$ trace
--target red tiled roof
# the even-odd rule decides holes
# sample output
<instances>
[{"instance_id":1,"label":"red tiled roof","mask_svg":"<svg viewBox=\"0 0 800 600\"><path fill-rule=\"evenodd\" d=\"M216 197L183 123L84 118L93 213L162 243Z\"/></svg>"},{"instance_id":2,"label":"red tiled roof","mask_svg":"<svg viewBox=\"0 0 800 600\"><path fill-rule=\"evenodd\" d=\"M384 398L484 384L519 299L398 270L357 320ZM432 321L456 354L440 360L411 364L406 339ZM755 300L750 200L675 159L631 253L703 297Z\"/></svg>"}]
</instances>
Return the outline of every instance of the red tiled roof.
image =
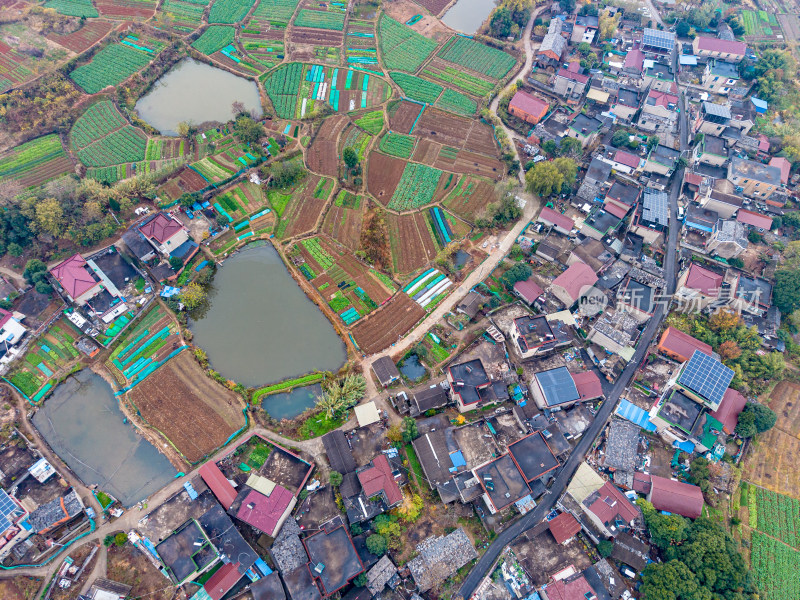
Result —
<instances>
[{"instance_id":1,"label":"red tiled roof","mask_svg":"<svg viewBox=\"0 0 800 600\"><path fill-rule=\"evenodd\" d=\"M739 209L736 220L741 223L766 230L768 231L772 226L772 218L765 215L744 209Z\"/></svg>"},{"instance_id":2,"label":"red tiled roof","mask_svg":"<svg viewBox=\"0 0 800 600\"><path fill-rule=\"evenodd\" d=\"M237 494L234 488L221 471L214 461L209 461L202 466L199 470L199 474L214 494L226 511L230 508L236 498Z\"/></svg>"},{"instance_id":3,"label":"red tiled roof","mask_svg":"<svg viewBox=\"0 0 800 600\"><path fill-rule=\"evenodd\" d=\"M696 349L697 350L707 355L711 356L713 350L711 346L673 327L668 327L664 332L658 344L658 350L667 351L676 355L685 361L690 359Z\"/></svg>"},{"instance_id":4,"label":"red tiled roof","mask_svg":"<svg viewBox=\"0 0 800 600\"><path fill-rule=\"evenodd\" d=\"M581 291L585 286L592 286L598 281L598 277L592 269L583 262L579 261L574 263L565 271L556 278L552 283L553 286L559 286L563 288L572 299L574 301L578 299Z\"/></svg>"},{"instance_id":5,"label":"red tiled roof","mask_svg":"<svg viewBox=\"0 0 800 600\"><path fill-rule=\"evenodd\" d=\"M514 284L514 289L526 302L531 303L541 296L544 292L540 286L532 279L529 279L525 281L519 281Z\"/></svg>"},{"instance_id":6,"label":"red tiled roof","mask_svg":"<svg viewBox=\"0 0 800 600\"><path fill-rule=\"evenodd\" d=\"M724 40L716 37L698 36L697 41L698 50L702 50L710 52L716 52L732 54L744 56L747 48L747 43L730 40Z\"/></svg>"},{"instance_id":7,"label":"red tiled roof","mask_svg":"<svg viewBox=\"0 0 800 600\"><path fill-rule=\"evenodd\" d=\"M784 157L774 157L769 161L769 166L774 166L780 168L781 172L781 179L782 183L786 184L789 178L791 167L791 163Z\"/></svg>"},{"instance_id":8,"label":"red tiled roof","mask_svg":"<svg viewBox=\"0 0 800 600\"><path fill-rule=\"evenodd\" d=\"M636 518L638 514L637 509L624 494L608 480L598 491L600 496L587 508L593 513L604 523L608 525L614 525L614 521L619 517L623 521L628 524Z\"/></svg>"},{"instance_id":9,"label":"red tiled roof","mask_svg":"<svg viewBox=\"0 0 800 600\"><path fill-rule=\"evenodd\" d=\"M624 208L612 202L604 202L604 209L609 213L620 219L624 218L627 214L629 209Z\"/></svg>"},{"instance_id":10,"label":"red tiled roof","mask_svg":"<svg viewBox=\"0 0 800 600\"><path fill-rule=\"evenodd\" d=\"M558 76L574 81L581 83L585 83L589 81L589 76L579 73L573 71L568 69L561 68L558 72Z\"/></svg>"},{"instance_id":11,"label":"red tiled roof","mask_svg":"<svg viewBox=\"0 0 800 600\"><path fill-rule=\"evenodd\" d=\"M689 268L689 272L686 280L685 287L700 291L705 295L712 297L717 297L723 280L723 276L708 270L692 262Z\"/></svg>"},{"instance_id":12,"label":"red tiled roof","mask_svg":"<svg viewBox=\"0 0 800 600\"><path fill-rule=\"evenodd\" d=\"M387 505L392 506L402 501L403 495L392 473L392 470L385 455L381 454L372 460L372 467L362 471L358 472L358 477L365 494L368 498L382 491L383 491L386 497Z\"/></svg>"},{"instance_id":13,"label":"red tiled roof","mask_svg":"<svg viewBox=\"0 0 800 600\"><path fill-rule=\"evenodd\" d=\"M590 585L582 573L578 573L570 577L564 579L560 579L548 584L546 592L549 600L587 600L587 598L596 597L596 593Z\"/></svg>"},{"instance_id":14,"label":"red tiled roof","mask_svg":"<svg viewBox=\"0 0 800 600\"><path fill-rule=\"evenodd\" d=\"M635 472L633 482L633 488L636 492L644 494L649 494L651 487L651 478L650 474L641 472Z\"/></svg>"},{"instance_id":15,"label":"red tiled roof","mask_svg":"<svg viewBox=\"0 0 800 600\"><path fill-rule=\"evenodd\" d=\"M270 536L274 537L276 528L286 510L291 504L294 494L277 484L268 497L254 490L249 493L241 504L236 517Z\"/></svg>"},{"instance_id":16,"label":"red tiled roof","mask_svg":"<svg viewBox=\"0 0 800 600\"><path fill-rule=\"evenodd\" d=\"M650 90L647 98L653 98L655 101L655 105L667 108L671 105L676 105L678 102L678 97L674 95L659 91L655 90Z\"/></svg>"},{"instance_id":17,"label":"red tiled roof","mask_svg":"<svg viewBox=\"0 0 800 600\"><path fill-rule=\"evenodd\" d=\"M565 512L557 516L549 522L549 529L558 544L562 544L576 535L581 529L581 525L572 514Z\"/></svg>"},{"instance_id":18,"label":"red tiled roof","mask_svg":"<svg viewBox=\"0 0 800 600\"><path fill-rule=\"evenodd\" d=\"M731 388L727 388L719 408L711 413L712 416L723 424L724 432L732 435L737 424L739 415L745 407L747 400L741 393Z\"/></svg>"},{"instance_id":19,"label":"red tiled roof","mask_svg":"<svg viewBox=\"0 0 800 600\"><path fill-rule=\"evenodd\" d=\"M0 328L13 318L13 315L9 312L3 309L0 309Z\"/></svg>"},{"instance_id":20,"label":"red tiled roof","mask_svg":"<svg viewBox=\"0 0 800 600\"><path fill-rule=\"evenodd\" d=\"M163 244L182 229L182 225L173 218L162 213L158 213L154 218L142 225L139 229L142 234L147 238L152 240L159 244Z\"/></svg>"},{"instance_id":21,"label":"red tiled roof","mask_svg":"<svg viewBox=\"0 0 800 600\"><path fill-rule=\"evenodd\" d=\"M513 107L535 117L541 118L546 114L549 108L549 104L540 98L533 96L519 89L509 103L509 107Z\"/></svg>"},{"instance_id":22,"label":"red tiled roof","mask_svg":"<svg viewBox=\"0 0 800 600\"><path fill-rule=\"evenodd\" d=\"M652 475L651 479L652 485L650 501L657 510L678 514L693 519L701 516L704 502L702 493L699 487L658 476Z\"/></svg>"},{"instance_id":23,"label":"red tiled roof","mask_svg":"<svg viewBox=\"0 0 800 600\"><path fill-rule=\"evenodd\" d=\"M82 258L80 254L76 254L49 270L52 275L64 289L71 298L76 299L99 283L92 276L88 270L86 261Z\"/></svg>"},{"instance_id":24,"label":"red tiled roof","mask_svg":"<svg viewBox=\"0 0 800 600\"><path fill-rule=\"evenodd\" d=\"M640 49L636 48L628 52L626 56L624 61L623 68L630 68L634 69L638 71L642 71L645 58L644 53Z\"/></svg>"},{"instance_id":25,"label":"red tiled roof","mask_svg":"<svg viewBox=\"0 0 800 600\"><path fill-rule=\"evenodd\" d=\"M695 173L691 172L685 174L684 181L689 184L698 186L702 184L703 180L702 175Z\"/></svg>"},{"instance_id":26,"label":"red tiled roof","mask_svg":"<svg viewBox=\"0 0 800 600\"><path fill-rule=\"evenodd\" d=\"M618 149L614 157L615 162L628 166L635 169L638 168L640 161L639 157L630 153Z\"/></svg>"},{"instance_id":27,"label":"red tiled roof","mask_svg":"<svg viewBox=\"0 0 800 600\"><path fill-rule=\"evenodd\" d=\"M768 152L770 148L769 138L764 134L759 134L759 143L758 150L764 152Z\"/></svg>"},{"instance_id":28,"label":"red tiled roof","mask_svg":"<svg viewBox=\"0 0 800 600\"><path fill-rule=\"evenodd\" d=\"M574 223L572 219L549 207L543 207L537 220L546 221L563 229L569 231L574 227Z\"/></svg>"},{"instance_id":29,"label":"red tiled roof","mask_svg":"<svg viewBox=\"0 0 800 600\"><path fill-rule=\"evenodd\" d=\"M583 371L585 372L572 373L572 378L576 386L581 401L588 400L601 397L603 394L602 385L598 376L592 371Z\"/></svg>"},{"instance_id":30,"label":"red tiled roof","mask_svg":"<svg viewBox=\"0 0 800 600\"><path fill-rule=\"evenodd\" d=\"M240 563L227 563L220 567L208 580L203 587L212 600L219 600L241 579L242 575L239 571Z\"/></svg>"}]
</instances>

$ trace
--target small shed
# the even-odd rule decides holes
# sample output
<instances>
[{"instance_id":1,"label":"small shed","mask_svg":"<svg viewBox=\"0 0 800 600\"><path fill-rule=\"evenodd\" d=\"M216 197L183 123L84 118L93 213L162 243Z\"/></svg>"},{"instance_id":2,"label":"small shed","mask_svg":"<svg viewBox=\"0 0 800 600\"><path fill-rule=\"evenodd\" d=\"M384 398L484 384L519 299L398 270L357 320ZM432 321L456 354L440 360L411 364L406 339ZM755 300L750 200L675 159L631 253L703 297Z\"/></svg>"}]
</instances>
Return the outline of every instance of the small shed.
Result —
<instances>
[{"instance_id":1,"label":"small shed","mask_svg":"<svg viewBox=\"0 0 800 600\"><path fill-rule=\"evenodd\" d=\"M370 402L356 406L354 410L359 427L364 427L377 422L380 420L380 414L374 401L370 401Z\"/></svg>"},{"instance_id":2,"label":"small shed","mask_svg":"<svg viewBox=\"0 0 800 600\"><path fill-rule=\"evenodd\" d=\"M386 387L395 381L400 380L400 374L394 362L387 356L382 356L372 363L372 369L378 379L381 386Z\"/></svg>"}]
</instances>

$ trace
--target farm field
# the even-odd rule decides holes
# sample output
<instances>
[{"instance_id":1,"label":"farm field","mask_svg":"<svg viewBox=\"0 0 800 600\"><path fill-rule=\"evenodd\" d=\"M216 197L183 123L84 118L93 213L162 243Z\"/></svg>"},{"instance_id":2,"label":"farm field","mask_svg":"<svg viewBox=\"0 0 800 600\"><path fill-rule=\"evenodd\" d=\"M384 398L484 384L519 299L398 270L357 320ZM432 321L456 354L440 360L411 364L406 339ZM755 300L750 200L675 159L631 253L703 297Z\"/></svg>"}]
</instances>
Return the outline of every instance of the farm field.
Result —
<instances>
[{"instance_id":1,"label":"farm field","mask_svg":"<svg viewBox=\"0 0 800 600\"><path fill-rule=\"evenodd\" d=\"M768 405L779 417L774 428L760 435L758 446L748 451L743 470L743 479L772 491L800 499L800 475L795 467L800 459L800 385L787 381L781 381L770 394Z\"/></svg>"},{"instance_id":2,"label":"farm field","mask_svg":"<svg viewBox=\"0 0 800 600\"><path fill-rule=\"evenodd\" d=\"M306 154L306 160L309 168L314 172L333 177L338 176L339 168L338 142L341 134L348 125L349 121L345 116L335 115L325 120L311 143Z\"/></svg>"},{"instance_id":3,"label":"farm field","mask_svg":"<svg viewBox=\"0 0 800 600\"><path fill-rule=\"evenodd\" d=\"M358 65L373 69L378 65L378 60L374 24L367 22L362 23L351 20L348 24L347 33L345 39L345 46L346 62L350 65Z\"/></svg>"},{"instance_id":4,"label":"farm field","mask_svg":"<svg viewBox=\"0 0 800 600\"><path fill-rule=\"evenodd\" d=\"M289 257L305 278L309 280L330 308L339 315L345 325L350 325L376 309L390 298L393 291L386 286L369 268L356 259L352 253L324 237L319 236L311 238L306 238L294 245Z\"/></svg>"},{"instance_id":5,"label":"farm field","mask_svg":"<svg viewBox=\"0 0 800 600\"><path fill-rule=\"evenodd\" d=\"M92 4L90 0L48 0L44 5L45 8L53 9L60 14L68 16L89 18L98 17L99 14Z\"/></svg>"},{"instance_id":6,"label":"farm field","mask_svg":"<svg viewBox=\"0 0 800 600\"><path fill-rule=\"evenodd\" d=\"M741 22L745 30L745 36L752 36L756 37L767 36L772 36L781 33L781 29L775 14L762 10L752 11L754 10L741 10Z\"/></svg>"},{"instance_id":7,"label":"farm field","mask_svg":"<svg viewBox=\"0 0 800 600\"><path fill-rule=\"evenodd\" d=\"M485 45L463 36L453 35L437 54L443 60L471 70L493 79L498 80L506 76L517 61L512 56L500 50Z\"/></svg>"},{"instance_id":8,"label":"farm field","mask_svg":"<svg viewBox=\"0 0 800 600\"><path fill-rule=\"evenodd\" d=\"M396 293L388 303L360 322L352 330L352 334L362 353L369 355L384 350L404 335L421 319L425 316L425 310L404 293Z\"/></svg>"},{"instance_id":9,"label":"farm field","mask_svg":"<svg viewBox=\"0 0 800 600\"><path fill-rule=\"evenodd\" d=\"M155 11L157 4L156 0L95 0L95 4L101 16L105 16L121 18L139 18L146 19L152 17Z\"/></svg>"},{"instance_id":10,"label":"farm field","mask_svg":"<svg viewBox=\"0 0 800 600\"><path fill-rule=\"evenodd\" d=\"M797 575L800 570L800 552L758 531L753 531L751 543L751 567L753 571L756 585L765 593L764 597L773 600L793 600L800 597L800 580Z\"/></svg>"},{"instance_id":11,"label":"farm field","mask_svg":"<svg viewBox=\"0 0 800 600\"><path fill-rule=\"evenodd\" d=\"M97 20L88 21L79 29L72 33L63 35L52 33L47 36L48 39L76 53L82 53L91 46L102 39L114 28L115 24L108 21Z\"/></svg>"},{"instance_id":12,"label":"farm field","mask_svg":"<svg viewBox=\"0 0 800 600\"><path fill-rule=\"evenodd\" d=\"M253 27L253 23L263 22L269 24L272 28L283 29L288 25L300 0L260 0L255 9L250 23L247 27Z\"/></svg>"},{"instance_id":13,"label":"farm field","mask_svg":"<svg viewBox=\"0 0 800 600\"><path fill-rule=\"evenodd\" d=\"M266 207L266 199L260 187L250 182L245 180L232 187L227 189L212 200L212 204L216 208L218 204L222 210L236 221L240 220L249 215L260 213L262 209Z\"/></svg>"},{"instance_id":14,"label":"farm field","mask_svg":"<svg viewBox=\"0 0 800 600\"><path fill-rule=\"evenodd\" d=\"M23 83L33 76L33 72L28 66L28 60L5 43L0 42L0 93L3 93L16 85Z\"/></svg>"},{"instance_id":15,"label":"farm field","mask_svg":"<svg viewBox=\"0 0 800 600\"><path fill-rule=\"evenodd\" d=\"M267 68L272 68L282 61L285 55L285 47L283 41L277 40L254 40L243 36L242 41L243 49L252 60Z\"/></svg>"},{"instance_id":16,"label":"farm field","mask_svg":"<svg viewBox=\"0 0 800 600\"><path fill-rule=\"evenodd\" d=\"M203 33L191 46L204 54L209 55L220 50L234 41L235 31L234 27L213 25L206 29Z\"/></svg>"},{"instance_id":17,"label":"farm field","mask_svg":"<svg viewBox=\"0 0 800 600\"><path fill-rule=\"evenodd\" d=\"M322 29L340 31L344 29L345 15L339 12L311 10L303 7L298 13L294 21L294 27L300 27Z\"/></svg>"},{"instance_id":18,"label":"farm field","mask_svg":"<svg viewBox=\"0 0 800 600\"><path fill-rule=\"evenodd\" d=\"M382 131L384 124L383 111L381 110L364 113L354 121L356 125L368 133L376 135Z\"/></svg>"},{"instance_id":19,"label":"farm field","mask_svg":"<svg viewBox=\"0 0 800 600\"><path fill-rule=\"evenodd\" d=\"M435 41L419 34L412 29L383 14L380 19L378 25L378 35L381 54L386 68L390 70L397 70L415 73L436 49L438 45Z\"/></svg>"},{"instance_id":20,"label":"farm field","mask_svg":"<svg viewBox=\"0 0 800 600\"><path fill-rule=\"evenodd\" d=\"M202 24L203 15L210 0L164 0L159 9L159 13L164 15L173 21L171 25L173 29L187 33L193 31Z\"/></svg>"},{"instance_id":21,"label":"farm field","mask_svg":"<svg viewBox=\"0 0 800 600\"><path fill-rule=\"evenodd\" d=\"M111 102L104 100L91 106L76 121L70 133L70 146L77 154L80 161L88 167L100 167L144 160L148 141L147 136L139 129L130 125Z\"/></svg>"},{"instance_id":22,"label":"farm field","mask_svg":"<svg viewBox=\"0 0 800 600\"><path fill-rule=\"evenodd\" d=\"M29 347L23 358L17 360L14 368L7 378L13 384L34 402L41 400L48 393L52 390L56 382L54 378L65 374L64 370L71 366L80 356L73 344L82 334L63 316L55 322L38 340Z\"/></svg>"},{"instance_id":23,"label":"farm field","mask_svg":"<svg viewBox=\"0 0 800 600\"><path fill-rule=\"evenodd\" d=\"M416 141L414 137L402 134L392 132L388 132L381 139L379 146L380 150L388 154L402 158L410 158L413 152Z\"/></svg>"},{"instance_id":24,"label":"farm field","mask_svg":"<svg viewBox=\"0 0 800 600\"><path fill-rule=\"evenodd\" d=\"M442 86L421 78L403 73L397 72L391 72L390 76L395 83L400 87L405 97L426 104L434 104L444 90Z\"/></svg>"},{"instance_id":25,"label":"farm field","mask_svg":"<svg viewBox=\"0 0 800 600\"><path fill-rule=\"evenodd\" d=\"M300 189L295 190L291 195L291 199L282 214L281 219L275 230L275 236L281 239L293 237L301 234L310 232L314 230L333 190L334 180L311 174L305 178Z\"/></svg>"},{"instance_id":26,"label":"farm field","mask_svg":"<svg viewBox=\"0 0 800 600\"><path fill-rule=\"evenodd\" d=\"M419 208L433 201L436 192L443 177L442 171L423 164L408 162L405 167L397 187L387 205L389 209L401 211Z\"/></svg>"},{"instance_id":27,"label":"farm field","mask_svg":"<svg viewBox=\"0 0 800 600\"><path fill-rule=\"evenodd\" d=\"M474 177L469 176L464 178L460 182L444 200L443 205L455 214L470 222L474 222L478 218L482 216L487 206L497 200L493 185L487 181Z\"/></svg>"},{"instance_id":28,"label":"farm field","mask_svg":"<svg viewBox=\"0 0 800 600\"><path fill-rule=\"evenodd\" d=\"M342 155L345 148L349 147L355 150L360 161L365 158L367 149L372 141L372 136L368 134L363 130L353 124L348 122L339 139L338 148L338 154Z\"/></svg>"},{"instance_id":29,"label":"farm field","mask_svg":"<svg viewBox=\"0 0 800 600\"><path fill-rule=\"evenodd\" d=\"M232 24L237 23L243 19L252 7L255 0L215 0L211 7L208 17L209 24Z\"/></svg>"},{"instance_id":30,"label":"farm field","mask_svg":"<svg viewBox=\"0 0 800 600\"><path fill-rule=\"evenodd\" d=\"M89 63L78 67L70 73L70 78L85 91L90 94L94 94L107 87L117 85L146 66L163 48L163 44L154 40L144 40L132 35L128 35L121 42L108 45L95 55Z\"/></svg>"},{"instance_id":31,"label":"farm field","mask_svg":"<svg viewBox=\"0 0 800 600\"><path fill-rule=\"evenodd\" d=\"M138 379L146 377L168 358L175 349L183 345L178 326L164 308L156 302L133 327L128 329L117 341L106 363L107 368L122 387Z\"/></svg>"},{"instance_id":32,"label":"farm field","mask_svg":"<svg viewBox=\"0 0 800 600\"><path fill-rule=\"evenodd\" d=\"M360 249L361 230L366 203L364 198L355 195L345 190L341 190L337 195L331 207L327 213L323 224L322 231L335 240L354 252Z\"/></svg>"},{"instance_id":33,"label":"farm field","mask_svg":"<svg viewBox=\"0 0 800 600\"><path fill-rule=\"evenodd\" d=\"M142 419L168 440L190 464L196 463L226 443L229 438L245 424L241 401L235 393L208 378L189 351L183 351L167 362L127 393L127 398L140 412Z\"/></svg>"},{"instance_id":34,"label":"farm field","mask_svg":"<svg viewBox=\"0 0 800 600\"><path fill-rule=\"evenodd\" d=\"M436 257L439 248L435 240L434 228L427 215L421 211L416 213L403 215L387 214L386 219L394 272L404 279L409 276L415 271L423 267Z\"/></svg>"},{"instance_id":35,"label":"farm field","mask_svg":"<svg viewBox=\"0 0 800 600\"><path fill-rule=\"evenodd\" d=\"M72 171L73 167L72 162L65 152L57 135L51 134L20 145L4 155L0 156L0 179L7 178L16 180L25 188L39 185Z\"/></svg>"}]
</instances>

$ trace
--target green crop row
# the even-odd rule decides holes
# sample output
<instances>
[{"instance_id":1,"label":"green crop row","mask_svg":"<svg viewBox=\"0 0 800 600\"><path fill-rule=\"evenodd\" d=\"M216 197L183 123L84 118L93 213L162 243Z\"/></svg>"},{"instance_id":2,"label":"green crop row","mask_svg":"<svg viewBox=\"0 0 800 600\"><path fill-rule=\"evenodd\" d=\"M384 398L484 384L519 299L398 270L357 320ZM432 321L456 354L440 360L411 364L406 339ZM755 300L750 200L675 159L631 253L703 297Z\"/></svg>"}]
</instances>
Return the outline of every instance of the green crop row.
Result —
<instances>
[{"instance_id":1,"label":"green crop row","mask_svg":"<svg viewBox=\"0 0 800 600\"><path fill-rule=\"evenodd\" d=\"M208 22L211 24L215 23L230 24L238 23L246 16L253 4L255 0L216 0L209 11Z\"/></svg>"},{"instance_id":2,"label":"green crop row","mask_svg":"<svg viewBox=\"0 0 800 600\"><path fill-rule=\"evenodd\" d=\"M199 2L180 0L165 0L160 7L160 12L165 14L172 18L174 22L198 26L202 21L203 14L209 1Z\"/></svg>"},{"instance_id":3,"label":"green crop row","mask_svg":"<svg viewBox=\"0 0 800 600\"><path fill-rule=\"evenodd\" d=\"M415 138L407 135L391 132L389 132L381 138L379 146L380 150L388 154L402 158L410 158L415 146Z\"/></svg>"},{"instance_id":4,"label":"green crop row","mask_svg":"<svg viewBox=\"0 0 800 600\"><path fill-rule=\"evenodd\" d=\"M442 171L438 169L422 164L414 163L407 163L399 183L388 204L387 208L400 211L414 209L430 203L433 199Z\"/></svg>"},{"instance_id":5,"label":"green crop row","mask_svg":"<svg viewBox=\"0 0 800 600\"><path fill-rule=\"evenodd\" d=\"M144 160L148 137L140 130L132 126L126 126L101 138L95 143L78 151L77 154L80 161L88 167L100 167L123 163L136 162Z\"/></svg>"},{"instance_id":6,"label":"green crop row","mask_svg":"<svg viewBox=\"0 0 800 600\"><path fill-rule=\"evenodd\" d=\"M279 67L267 75L263 81L265 89L276 110L278 117L288 119L294 118L297 102L297 97L303 73L303 65L299 63L288 63Z\"/></svg>"},{"instance_id":7,"label":"green crop row","mask_svg":"<svg viewBox=\"0 0 800 600\"><path fill-rule=\"evenodd\" d=\"M16 147L8 154L0 159L0 179L9 178L18 178L32 170L42 167L45 163L58 158L67 157L57 135L52 134L35 139Z\"/></svg>"},{"instance_id":8,"label":"green crop row","mask_svg":"<svg viewBox=\"0 0 800 600\"><path fill-rule=\"evenodd\" d=\"M800 500L761 488L755 488L751 486L750 491L751 496L755 491L757 507L757 529L795 548L800 548Z\"/></svg>"},{"instance_id":9,"label":"green crop row","mask_svg":"<svg viewBox=\"0 0 800 600\"><path fill-rule=\"evenodd\" d=\"M399 85L406 97L421 102L429 104L433 104L437 99L443 90L442 86L421 78L403 73L397 72L393 72L389 74L393 81Z\"/></svg>"},{"instance_id":10,"label":"green crop row","mask_svg":"<svg viewBox=\"0 0 800 600\"><path fill-rule=\"evenodd\" d=\"M445 87L444 92L435 105L444 110L467 116L473 116L477 110L477 103L470 97Z\"/></svg>"},{"instance_id":11,"label":"green crop row","mask_svg":"<svg viewBox=\"0 0 800 600\"><path fill-rule=\"evenodd\" d=\"M381 53L384 63L388 69L415 72L428 58L435 50L437 46L436 42L421 35L410 28L383 14L380 19L378 26L378 34Z\"/></svg>"},{"instance_id":12,"label":"green crop row","mask_svg":"<svg viewBox=\"0 0 800 600\"><path fill-rule=\"evenodd\" d=\"M79 150L93 144L100 138L119 128L124 127L127 123L123 116L110 101L104 100L89 107L76 121L70 133L70 145L73 150Z\"/></svg>"},{"instance_id":13,"label":"green crop row","mask_svg":"<svg viewBox=\"0 0 800 600\"><path fill-rule=\"evenodd\" d=\"M437 71L426 69L422 70L423 75L448 83L468 93L478 96L485 96L491 92L494 87L492 83L461 70L450 67Z\"/></svg>"},{"instance_id":14,"label":"green crop row","mask_svg":"<svg viewBox=\"0 0 800 600\"><path fill-rule=\"evenodd\" d=\"M797 600L800 596L800 578L798 574L800 570L800 552L756 530L752 533L751 548L751 565L757 587L764 593L763 597L772 600Z\"/></svg>"},{"instance_id":15,"label":"green crop row","mask_svg":"<svg viewBox=\"0 0 800 600\"><path fill-rule=\"evenodd\" d=\"M273 26L280 25L287 26L300 0L261 0L253 13L254 18L262 17L267 19Z\"/></svg>"},{"instance_id":16,"label":"green crop row","mask_svg":"<svg viewBox=\"0 0 800 600\"><path fill-rule=\"evenodd\" d=\"M220 50L234 41L235 31L233 27L227 26L211 25L191 46L206 55L210 55Z\"/></svg>"},{"instance_id":17,"label":"green crop row","mask_svg":"<svg viewBox=\"0 0 800 600\"><path fill-rule=\"evenodd\" d=\"M455 34L438 53L439 58L495 79L502 79L517 62L512 56L500 50L485 45L468 38Z\"/></svg>"},{"instance_id":18,"label":"green crop row","mask_svg":"<svg viewBox=\"0 0 800 600\"><path fill-rule=\"evenodd\" d=\"M344 27L345 18L344 14L333 12L326 12L307 9L301 9L294 21L294 26L321 29L342 31Z\"/></svg>"},{"instance_id":19,"label":"green crop row","mask_svg":"<svg viewBox=\"0 0 800 600\"><path fill-rule=\"evenodd\" d=\"M147 65L154 55L152 55L120 43L107 46L95 55L90 62L77 68L70 73L70 77L84 90L90 94L96 93L109 86L117 85Z\"/></svg>"},{"instance_id":20,"label":"green crop row","mask_svg":"<svg viewBox=\"0 0 800 600\"><path fill-rule=\"evenodd\" d=\"M312 257L320 266L324 270L331 268L335 263L334 259L320 244L318 238L309 238L301 241L302 244Z\"/></svg>"},{"instance_id":21,"label":"green crop row","mask_svg":"<svg viewBox=\"0 0 800 600\"><path fill-rule=\"evenodd\" d=\"M90 18L95 18L99 16L98 12L92 4L90 0L49 0L44 4L44 8L53 9L60 14L73 17Z\"/></svg>"}]
</instances>

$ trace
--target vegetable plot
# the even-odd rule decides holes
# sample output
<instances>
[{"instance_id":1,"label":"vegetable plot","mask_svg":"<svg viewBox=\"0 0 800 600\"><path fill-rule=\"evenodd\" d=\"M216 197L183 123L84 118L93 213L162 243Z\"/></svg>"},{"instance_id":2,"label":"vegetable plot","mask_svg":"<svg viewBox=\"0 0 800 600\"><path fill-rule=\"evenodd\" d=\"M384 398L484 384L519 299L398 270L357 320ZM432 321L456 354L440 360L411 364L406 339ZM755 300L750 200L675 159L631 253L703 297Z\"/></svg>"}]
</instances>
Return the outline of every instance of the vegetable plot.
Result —
<instances>
[{"instance_id":1,"label":"vegetable plot","mask_svg":"<svg viewBox=\"0 0 800 600\"><path fill-rule=\"evenodd\" d=\"M231 24L240 22L246 16L253 4L255 0L216 0L210 10L208 20L209 24L216 23Z\"/></svg>"},{"instance_id":2,"label":"vegetable plot","mask_svg":"<svg viewBox=\"0 0 800 600\"><path fill-rule=\"evenodd\" d=\"M412 75L398 72L393 72L389 74L393 81L399 85L406 97L421 102L429 104L433 104L442 92L444 88L437 84Z\"/></svg>"},{"instance_id":3,"label":"vegetable plot","mask_svg":"<svg viewBox=\"0 0 800 600\"><path fill-rule=\"evenodd\" d=\"M100 16L90 0L50 0L44 4L45 8L53 9L60 14L75 17L96 17Z\"/></svg>"},{"instance_id":4,"label":"vegetable plot","mask_svg":"<svg viewBox=\"0 0 800 600\"><path fill-rule=\"evenodd\" d=\"M495 79L501 79L509 72L516 62L512 56L504 52L459 35L454 35L439 52L438 56L447 61L472 70Z\"/></svg>"},{"instance_id":5,"label":"vegetable plot","mask_svg":"<svg viewBox=\"0 0 800 600\"><path fill-rule=\"evenodd\" d=\"M90 167L99 167L144 160L148 138L141 130L130 125L110 101L102 101L91 106L75 123L70 133L70 145L76 152L82 163Z\"/></svg>"},{"instance_id":6,"label":"vegetable plot","mask_svg":"<svg viewBox=\"0 0 800 600\"><path fill-rule=\"evenodd\" d=\"M344 29L345 14L334 12L327 12L305 9L301 9L294 21L294 26L312 28L340 31Z\"/></svg>"},{"instance_id":7,"label":"vegetable plot","mask_svg":"<svg viewBox=\"0 0 800 600\"><path fill-rule=\"evenodd\" d=\"M380 140L380 150L388 154L402 158L410 158L415 146L415 138L407 135L389 132Z\"/></svg>"},{"instance_id":8,"label":"vegetable plot","mask_svg":"<svg viewBox=\"0 0 800 600\"><path fill-rule=\"evenodd\" d=\"M206 55L210 55L218 51L233 42L235 34L235 28L227 26L211 25L191 46Z\"/></svg>"},{"instance_id":9,"label":"vegetable plot","mask_svg":"<svg viewBox=\"0 0 800 600\"><path fill-rule=\"evenodd\" d=\"M436 49L438 43L421 35L384 14L379 21L378 31L381 54L387 69L415 72Z\"/></svg>"},{"instance_id":10,"label":"vegetable plot","mask_svg":"<svg viewBox=\"0 0 800 600\"><path fill-rule=\"evenodd\" d=\"M439 181L442 175L441 170L423 164L413 163L407 163L399 183L387 207L394 210L401 211L413 209L426 205L432 201Z\"/></svg>"},{"instance_id":11,"label":"vegetable plot","mask_svg":"<svg viewBox=\"0 0 800 600\"><path fill-rule=\"evenodd\" d=\"M303 75L303 65L299 63L288 63L269 73L263 81L267 93L277 113L278 117L288 119L294 118L297 104L297 97Z\"/></svg>"},{"instance_id":12,"label":"vegetable plot","mask_svg":"<svg viewBox=\"0 0 800 600\"><path fill-rule=\"evenodd\" d=\"M109 86L117 85L144 67L159 53L163 45L141 41L130 34L119 43L107 46L95 55L90 62L77 68L70 73L70 77L89 94L94 94Z\"/></svg>"}]
</instances>

